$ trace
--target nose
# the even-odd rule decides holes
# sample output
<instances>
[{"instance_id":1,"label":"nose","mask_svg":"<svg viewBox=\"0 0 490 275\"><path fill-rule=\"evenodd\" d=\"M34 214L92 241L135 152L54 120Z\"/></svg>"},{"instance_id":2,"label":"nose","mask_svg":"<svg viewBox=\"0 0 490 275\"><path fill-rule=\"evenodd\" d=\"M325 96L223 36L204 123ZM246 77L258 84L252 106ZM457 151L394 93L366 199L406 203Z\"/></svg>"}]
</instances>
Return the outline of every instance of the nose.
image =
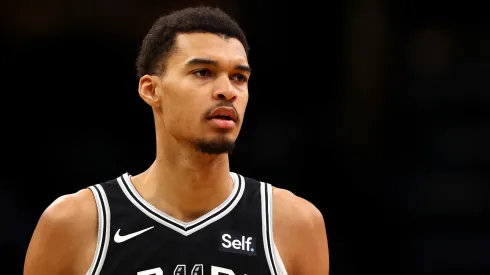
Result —
<instances>
[{"instance_id":1,"label":"nose","mask_svg":"<svg viewBox=\"0 0 490 275\"><path fill-rule=\"evenodd\" d=\"M224 76L217 79L216 80L216 84L213 96L214 99L218 100L233 101L235 100L237 96L236 91L230 80L228 76Z\"/></svg>"}]
</instances>

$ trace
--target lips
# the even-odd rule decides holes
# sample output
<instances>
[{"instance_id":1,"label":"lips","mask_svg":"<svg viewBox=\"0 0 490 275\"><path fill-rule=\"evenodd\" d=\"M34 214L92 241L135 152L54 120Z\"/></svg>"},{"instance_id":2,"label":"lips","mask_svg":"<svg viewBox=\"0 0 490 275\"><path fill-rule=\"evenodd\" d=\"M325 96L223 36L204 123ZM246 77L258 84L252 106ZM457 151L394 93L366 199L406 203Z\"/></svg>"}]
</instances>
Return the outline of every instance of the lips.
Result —
<instances>
[{"instance_id":1,"label":"lips","mask_svg":"<svg viewBox=\"0 0 490 275\"><path fill-rule=\"evenodd\" d=\"M218 107L211 112L207 118L208 120L212 119L216 119L227 120L236 121L237 119L237 114L234 108L230 107Z\"/></svg>"}]
</instances>

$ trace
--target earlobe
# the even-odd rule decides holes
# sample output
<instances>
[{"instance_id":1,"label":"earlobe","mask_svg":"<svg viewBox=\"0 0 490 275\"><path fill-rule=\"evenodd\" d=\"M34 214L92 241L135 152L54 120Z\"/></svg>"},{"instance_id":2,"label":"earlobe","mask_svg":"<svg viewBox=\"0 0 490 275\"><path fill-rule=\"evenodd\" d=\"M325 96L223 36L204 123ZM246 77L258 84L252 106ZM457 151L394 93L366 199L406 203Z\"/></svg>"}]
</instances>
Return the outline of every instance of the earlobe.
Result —
<instances>
[{"instance_id":1,"label":"earlobe","mask_svg":"<svg viewBox=\"0 0 490 275\"><path fill-rule=\"evenodd\" d=\"M141 77L139 83L139 94L142 99L148 104L152 107L158 107L159 105L159 94L157 93L158 83L156 83L156 79L153 79L153 77L149 75L144 75L146 76Z\"/></svg>"}]
</instances>

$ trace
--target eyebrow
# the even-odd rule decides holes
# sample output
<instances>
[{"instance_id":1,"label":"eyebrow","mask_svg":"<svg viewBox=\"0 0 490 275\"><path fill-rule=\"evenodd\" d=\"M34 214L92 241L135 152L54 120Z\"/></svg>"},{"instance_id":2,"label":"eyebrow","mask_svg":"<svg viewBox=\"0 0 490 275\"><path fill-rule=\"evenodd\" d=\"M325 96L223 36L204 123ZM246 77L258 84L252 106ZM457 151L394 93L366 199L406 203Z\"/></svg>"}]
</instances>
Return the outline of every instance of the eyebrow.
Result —
<instances>
[{"instance_id":1,"label":"eyebrow","mask_svg":"<svg viewBox=\"0 0 490 275\"><path fill-rule=\"evenodd\" d=\"M195 58L186 62L186 66L199 65L212 65L216 67L218 66L218 62L214 60L199 58ZM237 70L251 72L251 67L246 65L236 65L235 68Z\"/></svg>"}]
</instances>

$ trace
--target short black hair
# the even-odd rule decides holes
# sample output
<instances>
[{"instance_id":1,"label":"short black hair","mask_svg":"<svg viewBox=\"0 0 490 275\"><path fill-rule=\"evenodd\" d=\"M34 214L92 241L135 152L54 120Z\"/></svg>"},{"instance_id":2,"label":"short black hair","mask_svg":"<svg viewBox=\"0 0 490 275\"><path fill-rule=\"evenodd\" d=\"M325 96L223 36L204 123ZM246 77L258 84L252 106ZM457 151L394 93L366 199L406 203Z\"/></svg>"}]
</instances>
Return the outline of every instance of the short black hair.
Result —
<instances>
[{"instance_id":1,"label":"short black hair","mask_svg":"<svg viewBox=\"0 0 490 275\"><path fill-rule=\"evenodd\" d=\"M143 40L136 64L138 77L148 74L157 74L165 72L165 65L167 59L174 49L176 35L184 33L211 33L237 39L242 43L248 57L249 46L244 32L235 20L229 15L219 8L213 7L200 6L181 9L160 17L156 20Z\"/></svg>"}]
</instances>

